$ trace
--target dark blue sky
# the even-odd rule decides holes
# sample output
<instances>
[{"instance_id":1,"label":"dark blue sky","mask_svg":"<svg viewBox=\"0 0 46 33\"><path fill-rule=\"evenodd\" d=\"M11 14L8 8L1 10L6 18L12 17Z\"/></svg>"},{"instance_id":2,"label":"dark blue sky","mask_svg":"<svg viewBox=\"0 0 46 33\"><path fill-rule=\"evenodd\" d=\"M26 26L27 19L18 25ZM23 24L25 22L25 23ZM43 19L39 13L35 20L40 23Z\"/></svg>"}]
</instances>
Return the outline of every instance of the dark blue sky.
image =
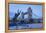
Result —
<instances>
[{"instance_id":1,"label":"dark blue sky","mask_svg":"<svg viewBox=\"0 0 46 33\"><path fill-rule=\"evenodd\" d=\"M32 13L36 14L37 16L34 15L32 14L32 18L41 18L42 17L42 5L30 5L30 4L9 4L9 11L10 13L9 13L10 18L13 18L14 14L17 13L17 11L18 9L21 10L22 12L27 12L28 7L31 7L32 10ZM27 15L25 16L26 19ZM37 17L37 16L39 16Z\"/></svg>"}]
</instances>

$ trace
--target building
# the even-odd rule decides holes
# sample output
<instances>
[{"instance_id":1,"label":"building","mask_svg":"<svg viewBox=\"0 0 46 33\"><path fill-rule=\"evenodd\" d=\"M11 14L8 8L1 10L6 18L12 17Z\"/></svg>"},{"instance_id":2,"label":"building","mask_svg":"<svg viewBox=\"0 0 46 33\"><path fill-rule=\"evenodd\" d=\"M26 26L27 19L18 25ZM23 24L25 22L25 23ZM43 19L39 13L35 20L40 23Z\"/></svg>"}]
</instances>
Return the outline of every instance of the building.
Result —
<instances>
[{"instance_id":1,"label":"building","mask_svg":"<svg viewBox=\"0 0 46 33\"><path fill-rule=\"evenodd\" d=\"M32 10L30 6L27 10L28 14L28 18L31 19L32 17Z\"/></svg>"}]
</instances>

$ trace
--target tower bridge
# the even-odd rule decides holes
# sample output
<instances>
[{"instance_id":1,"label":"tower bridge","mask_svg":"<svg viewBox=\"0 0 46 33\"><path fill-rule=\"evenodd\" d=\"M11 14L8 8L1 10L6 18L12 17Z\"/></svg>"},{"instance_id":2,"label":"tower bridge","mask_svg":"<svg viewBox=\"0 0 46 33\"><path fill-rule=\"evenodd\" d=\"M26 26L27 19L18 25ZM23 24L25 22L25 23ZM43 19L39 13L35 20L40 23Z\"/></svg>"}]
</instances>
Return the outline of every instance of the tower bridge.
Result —
<instances>
[{"instance_id":1,"label":"tower bridge","mask_svg":"<svg viewBox=\"0 0 46 33\"><path fill-rule=\"evenodd\" d=\"M19 21L23 22L22 21L27 21L28 22L26 18L26 20L24 19L24 15L28 14L28 20L32 22L33 21L32 18L32 13L34 16L39 17L39 16L33 13L32 12L32 10L30 6L27 10L27 12L23 13L22 11L21 14L22 19ZM11 21L16 22L18 21L17 18L20 14L19 9L18 9L17 13L18 11L17 15L15 12L15 15ZM37 19L36 19L34 20L39 20Z\"/></svg>"},{"instance_id":2,"label":"tower bridge","mask_svg":"<svg viewBox=\"0 0 46 33\"><path fill-rule=\"evenodd\" d=\"M18 8L18 13L16 15L16 12L12 20L10 20L11 22L10 21L10 26L15 25L19 25L23 23L25 24L26 22L26 24L29 23L39 23L43 22L42 19L32 19L32 13L34 16L39 17L39 16L33 13L32 12L32 10L30 6L27 10L27 12L23 13L22 11L21 14L22 20L20 20L18 21L17 19L20 14L19 10ZM24 19L24 15L25 15L28 14L28 19Z\"/></svg>"}]
</instances>

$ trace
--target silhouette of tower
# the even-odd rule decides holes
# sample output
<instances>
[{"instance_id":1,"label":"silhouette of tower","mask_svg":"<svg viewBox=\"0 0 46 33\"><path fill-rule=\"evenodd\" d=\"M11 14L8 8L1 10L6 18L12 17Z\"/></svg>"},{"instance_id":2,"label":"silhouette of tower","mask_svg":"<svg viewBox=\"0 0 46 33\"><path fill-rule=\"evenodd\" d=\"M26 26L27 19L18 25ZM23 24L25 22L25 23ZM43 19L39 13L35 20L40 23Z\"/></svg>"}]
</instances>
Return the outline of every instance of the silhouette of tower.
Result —
<instances>
[{"instance_id":1,"label":"silhouette of tower","mask_svg":"<svg viewBox=\"0 0 46 33\"><path fill-rule=\"evenodd\" d=\"M31 19L32 17L32 10L30 6L28 9L28 18Z\"/></svg>"},{"instance_id":2,"label":"silhouette of tower","mask_svg":"<svg viewBox=\"0 0 46 33\"><path fill-rule=\"evenodd\" d=\"M24 18L24 14L25 13L21 12L22 21Z\"/></svg>"}]
</instances>

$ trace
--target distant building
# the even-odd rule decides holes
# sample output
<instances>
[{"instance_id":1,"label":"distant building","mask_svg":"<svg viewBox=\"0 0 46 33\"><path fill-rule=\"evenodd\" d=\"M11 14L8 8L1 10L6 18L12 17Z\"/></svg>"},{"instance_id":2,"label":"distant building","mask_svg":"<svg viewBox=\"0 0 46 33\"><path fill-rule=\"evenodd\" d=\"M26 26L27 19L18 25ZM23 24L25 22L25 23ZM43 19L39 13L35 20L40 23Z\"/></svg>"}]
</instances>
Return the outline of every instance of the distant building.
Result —
<instances>
[{"instance_id":1,"label":"distant building","mask_svg":"<svg viewBox=\"0 0 46 33\"><path fill-rule=\"evenodd\" d=\"M32 17L32 10L30 6L27 10L28 14L28 18L31 19Z\"/></svg>"},{"instance_id":2,"label":"distant building","mask_svg":"<svg viewBox=\"0 0 46 33\"><path fill-rule=\"evenodd\" d=\"M24 14L25 13L21 12L22 21L24 18Z\"/></svg>"}]
</instances>

